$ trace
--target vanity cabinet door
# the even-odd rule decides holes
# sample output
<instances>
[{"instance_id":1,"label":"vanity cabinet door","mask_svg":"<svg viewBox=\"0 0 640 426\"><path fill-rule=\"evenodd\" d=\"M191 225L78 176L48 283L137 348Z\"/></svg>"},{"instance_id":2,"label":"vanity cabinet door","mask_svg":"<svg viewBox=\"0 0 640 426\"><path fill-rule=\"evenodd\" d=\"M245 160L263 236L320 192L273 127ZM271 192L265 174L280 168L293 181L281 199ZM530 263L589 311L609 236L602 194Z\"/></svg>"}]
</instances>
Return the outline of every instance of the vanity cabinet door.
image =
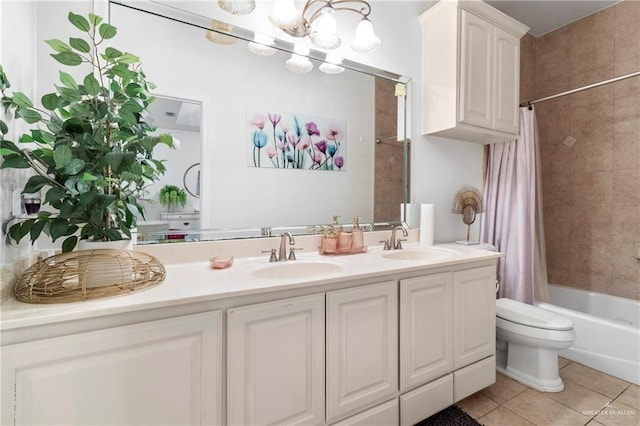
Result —
<instances>
[{"instance_id":1,"label":"vanity cabinet door","mask_svg":"<svg viewBox=\"0 0 640 426\"><path fill-rule=\"evenodd\" d=\"M453 357L452 272L437 274L402 280L400 286L400 387L403 392L453 371Z\"/></svg>"},{"instance_id":2,"label":"vanity cabinet door","mask_svg":"<svg viewBox=\"0 0 640 426\"><path fill-rule=\"evenodd\" d=\"M327 421L331 422L363 410L397 395L398 385L398 300L397 283L393 281L380 284L370 285L327 293L326 311L327 327Z\"/></svg>"},{"instance_id":3,"label":"vanity cabinet door","mask_svg":"<svg viewBox=\"0 0 640 426\"><path fill-rule=\"evenodd\" d=\"M324 294L320 294L230 309L228 313L228 369L227 373L228 409L228 425L285 425L295 424L312 425L324 423L324 393L325 389L324 348L325 329L324 318Z\"/></svg>"},{"instance_id":4,"label":"vanity cabinet door","mask_svg":"<svg viewBox=\"0 0 640 426\"><path fill-rule=\"evenodd\" d=\"M2 347L2 424L29 425L157 425L165 424L186 425L221 424L221 362L222 346L221 313L216 311L35 341Z\"/></svg>"},{"instance_id":5,"label":"vanity cabinet door","mask_svg":"<svg viewBox=\"0 0 640 426\"><path fill-rule=\"evenodd\" d=\"M458 369L479 360L495 354L495 296L496 274L495 266L488 266L453 273L453 301L454 329L454 351L455 357L454 368Z\"/></svg>"}]
</instances>

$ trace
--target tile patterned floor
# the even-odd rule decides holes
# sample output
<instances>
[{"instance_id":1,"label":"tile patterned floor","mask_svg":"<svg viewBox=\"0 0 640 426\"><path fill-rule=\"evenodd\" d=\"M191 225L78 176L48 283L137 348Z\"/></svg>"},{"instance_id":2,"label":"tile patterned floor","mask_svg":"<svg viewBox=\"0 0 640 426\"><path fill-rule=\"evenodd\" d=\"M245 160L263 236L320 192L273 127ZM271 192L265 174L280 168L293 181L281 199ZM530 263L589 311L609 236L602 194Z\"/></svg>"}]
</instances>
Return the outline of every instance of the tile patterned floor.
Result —
<instances>
[{"instance_id":1,"label":"tile patterned floor","mask_svg":"<svg viewBox=\"0 0 640 426\"><path fill-rule=\"evenodd\" d=\"M631 425L640 426L640 387L574 362L560 358L560 374L566 387L562 392L552 393L537 391L498 373L495 384L457 403L459 407L485 426L501 425L508 426L533 425L540 426L580 426L587 425L624 426Z\"/></svg>"}]
</instances>

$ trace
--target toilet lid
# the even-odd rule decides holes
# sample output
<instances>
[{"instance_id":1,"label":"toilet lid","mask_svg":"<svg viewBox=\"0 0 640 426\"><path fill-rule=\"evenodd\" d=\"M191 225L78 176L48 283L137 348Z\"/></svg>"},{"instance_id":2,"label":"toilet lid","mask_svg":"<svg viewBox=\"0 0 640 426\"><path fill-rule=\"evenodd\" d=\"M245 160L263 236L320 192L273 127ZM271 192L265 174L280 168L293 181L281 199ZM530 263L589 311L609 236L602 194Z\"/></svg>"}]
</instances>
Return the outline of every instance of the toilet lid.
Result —
<instances>
[{"instance_id":1,"label":"toilet lid","mask_svg":"<svg viewBox=\"0 0 640 426\"><path fill-rule=\"evenodd\" d=\"M505 298L496 300L496 316L504 320L530 327L552 330L569 330L573 328L574 324L572 320L562 316L531 305Z\"/></svg>"}]
</instances>

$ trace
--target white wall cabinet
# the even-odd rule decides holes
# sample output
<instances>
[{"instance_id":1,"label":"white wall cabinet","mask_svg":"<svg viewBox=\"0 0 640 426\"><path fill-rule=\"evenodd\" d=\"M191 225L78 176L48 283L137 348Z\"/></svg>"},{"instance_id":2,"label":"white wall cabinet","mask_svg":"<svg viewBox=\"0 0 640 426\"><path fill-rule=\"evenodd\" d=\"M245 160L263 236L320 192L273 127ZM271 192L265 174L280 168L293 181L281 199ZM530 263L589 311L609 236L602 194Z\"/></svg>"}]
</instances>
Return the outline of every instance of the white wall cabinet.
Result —
<instances>
[{"instance_id":1,"label":"white wall cabinet","mask_svg":"<svg viewBox=\"0 0 640 426\"><path fill-rule=\"evenodd\" d=\"M423 29L423 134L427 134L473 142L484 143L500 142L517 138L519 123L519 62L520 38L528 31L527 27L481 1L470 2L453 0L440 2L423 13L420 18Z\"/></svg>"},{"instance_id":2,"label":"white wall cabinet","mask_svg":"<svg viewBox=\"0 0 640 426\"><path fill-rule=\"evenodd\" d=\"M228 313L228 365L227 384L228 406L228 425L290 425L297 424L312 425L324 423L325 395L325 343L324 294L320 294L230 309Z\"/></svg>"},{"instance_id":3,"label":"white wall cabinet","mask_svg":"<svg viewBox=\"0 0 640 426\"><path fill-rule=\"evenodd\" d=\"M222 420L221 399L221 354L222 350L221 313L217 311L63 336L2 347L2 424L29 425L92 425L96 424L147 425L178 424L185 425L220 424Z\"/></svg>"},{"instance_id":4,"label":"white wall cabinet","mask_svg":"<svg viewBox=\"0 0 640 426\"><path fill-rule=\"evenodd\" d=\"M396 280L376 285L370 285L327 293L327 421L331 422L356 412L397 395L398 384L398 294Z\"/></svg>"}]
</instances>

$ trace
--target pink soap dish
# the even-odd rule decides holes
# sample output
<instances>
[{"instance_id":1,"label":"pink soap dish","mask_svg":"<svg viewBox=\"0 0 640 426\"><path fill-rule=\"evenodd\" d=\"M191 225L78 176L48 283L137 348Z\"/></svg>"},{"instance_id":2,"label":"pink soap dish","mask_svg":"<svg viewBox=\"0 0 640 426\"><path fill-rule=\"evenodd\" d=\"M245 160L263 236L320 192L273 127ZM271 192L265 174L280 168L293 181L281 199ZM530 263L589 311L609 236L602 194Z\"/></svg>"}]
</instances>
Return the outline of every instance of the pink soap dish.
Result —
<instances>
[{"instance_id":1,"label":"pink soap dish","mask_svg":"<svg viewBox=\"0 0 640 426\"><path fill-rule=\"evenodd\" d=\"M213 257L209 259L210 267L213 269L222 269L229 268L233 263L233 257Z\"/></svg>"}]
</instances>

